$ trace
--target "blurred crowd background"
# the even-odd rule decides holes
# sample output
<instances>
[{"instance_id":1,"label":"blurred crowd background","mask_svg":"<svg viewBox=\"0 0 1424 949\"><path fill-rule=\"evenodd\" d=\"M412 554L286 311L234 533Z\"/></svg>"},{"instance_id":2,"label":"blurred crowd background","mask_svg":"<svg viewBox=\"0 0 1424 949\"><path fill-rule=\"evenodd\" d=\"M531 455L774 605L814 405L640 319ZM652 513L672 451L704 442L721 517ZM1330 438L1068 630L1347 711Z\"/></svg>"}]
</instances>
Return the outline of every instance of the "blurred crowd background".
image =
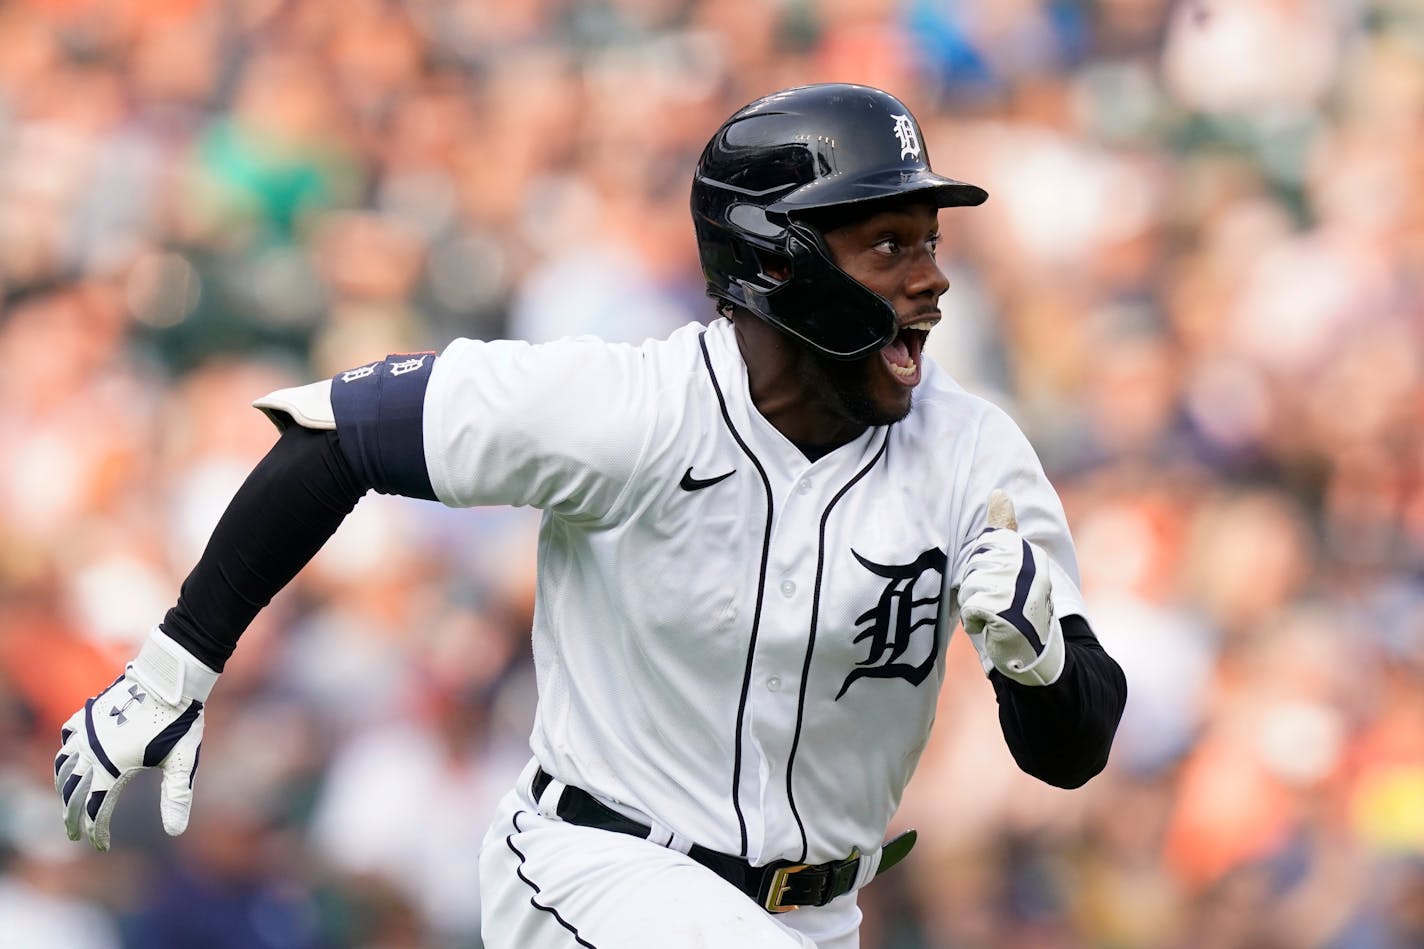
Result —
<instances>
[{"instance_id":1,"label":"blurred crowd background","mask_svg":"<svg viewBox=\"0 0 1424 949\"><path fill-rule=\"evenodd\" d=\"M961 636L953 640L938 726L896 822L922 834L912 860L863 892L866 949L1217 947L1380 949L1424 946L1424 5L1404 0L8 0L0 20L0 946L96 947L478 947L477 849L491 808L527 756L534 515L370 497L246 635L212 702L191 830L168 840L157 823L156 784L142 777L120 803L113 851L102 858L66 841L48 777L61 721L105 683L170 604L229 496L276 436L251 399L395 352L438 348L455 335L544 339L583 332L634 342L713 315L699 273L686 201L694 159L713 128L746 100L818 79L869 82L898 94L918 113L937 170L987 187L988 204L944 213L943 263L954 281L930 349L968 387L1003 403L1026 427L1064 499L1077 540L1094 627L1128 672L1131 698L1108 771L1079 792L1054 791L1018 774L1001 742L992 694Z\"/></svg>"}]
</instances>

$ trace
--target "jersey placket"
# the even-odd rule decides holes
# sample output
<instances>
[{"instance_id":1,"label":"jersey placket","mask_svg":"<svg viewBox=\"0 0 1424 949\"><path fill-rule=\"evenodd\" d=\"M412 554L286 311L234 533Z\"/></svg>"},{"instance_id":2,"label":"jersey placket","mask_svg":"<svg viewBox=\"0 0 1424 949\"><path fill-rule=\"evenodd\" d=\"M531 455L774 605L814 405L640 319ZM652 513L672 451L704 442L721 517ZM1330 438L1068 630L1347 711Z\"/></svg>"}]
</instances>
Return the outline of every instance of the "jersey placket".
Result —
<instances>
[{"instance_id":1,"label":"jersey placket","mask_svg":"<svg viewBox=\"0 0 1424 949\"><path fill-rule=\"evenodd\" d=\"M818 527L826 497L817 484L834 482L824 473L804 469L777 476L770 473L777 507L767 563L767 592L748 696L744 759L757 765L754 771L744 775L744 792L755 793L743 800L756 800L759 813L749 824L748 858L754 862L801 850L802 816L796 814L788 781L788 767L795 739L802 691L802 677L814 611ZM766 828L782 828L781 836L773 839L766 836Z\"/></svg>"}]
</instances>

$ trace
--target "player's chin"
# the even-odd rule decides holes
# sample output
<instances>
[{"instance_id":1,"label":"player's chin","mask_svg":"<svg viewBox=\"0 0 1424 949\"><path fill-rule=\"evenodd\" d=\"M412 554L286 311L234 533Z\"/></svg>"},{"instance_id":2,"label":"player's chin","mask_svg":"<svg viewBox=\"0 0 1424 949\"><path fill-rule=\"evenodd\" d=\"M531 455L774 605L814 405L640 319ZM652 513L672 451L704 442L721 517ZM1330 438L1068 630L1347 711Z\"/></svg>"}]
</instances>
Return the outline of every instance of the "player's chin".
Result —
<instances>
[{"instance_id":1,"label":"player's chin","mask_svg":"<svg viewBox=\"0 0 1424 949\"><path fill-rule=\"evenodd\" d=\"M887 425L901 421L909 414L912 404L913 388L888 379L882 365L879 372L872 373L872 378L864 394L863 406L864 416L861 421L871 425Z\"/></svg>"},{"instance_id":2,"label":"player's chin","mask_svg":"<svg viewBox=\"0 0 1424 949\"><path fill-rule=\"evenodd\" d=\"M912 406L912 389L902 388L891 397L878 401L879 417L877 424L890 424L901 421L910 413Z\"/></svg>"},{"instance_id":3,"label":"player's chin","mask_svg":"<svg viewBox=\"0 0 1424 949\"><path fill-rule=\"evenodd\" d=\"M860 425L877 426L892 424L905 418L910 411L913 388L895 380L880 353L873 353L855 362L843 362L822 357L817 359L818 374L828 401L837 406L843 417Z\"/></svg>"}]
</instances>

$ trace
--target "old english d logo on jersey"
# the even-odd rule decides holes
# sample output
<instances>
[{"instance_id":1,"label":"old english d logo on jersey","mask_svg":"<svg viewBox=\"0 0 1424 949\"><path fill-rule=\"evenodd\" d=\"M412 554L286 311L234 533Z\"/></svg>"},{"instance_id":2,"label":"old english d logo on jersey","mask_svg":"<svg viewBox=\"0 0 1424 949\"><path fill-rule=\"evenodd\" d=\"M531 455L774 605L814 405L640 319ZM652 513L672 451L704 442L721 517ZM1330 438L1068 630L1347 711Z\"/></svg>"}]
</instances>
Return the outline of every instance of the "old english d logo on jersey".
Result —
<instances>
[{"instance_id":1,"label":"old english d logo on jersey","mask_svg":"<svg viewBox=\"0 0 1424 949\"><path fill-rule=\"evenodd\" d=\"M853 682L863 678L902 678L917 687L933 669L938 653L937 616L947 558L943 551L932 548L922 552L912 563L885 565L874 563L852 550L857 561L873 573L886 579L887 583L876 605L856 618L859 631L854 642L868 642L868 654L847 676L835 698L842 697Z\"/></svg>"}]
</instances>

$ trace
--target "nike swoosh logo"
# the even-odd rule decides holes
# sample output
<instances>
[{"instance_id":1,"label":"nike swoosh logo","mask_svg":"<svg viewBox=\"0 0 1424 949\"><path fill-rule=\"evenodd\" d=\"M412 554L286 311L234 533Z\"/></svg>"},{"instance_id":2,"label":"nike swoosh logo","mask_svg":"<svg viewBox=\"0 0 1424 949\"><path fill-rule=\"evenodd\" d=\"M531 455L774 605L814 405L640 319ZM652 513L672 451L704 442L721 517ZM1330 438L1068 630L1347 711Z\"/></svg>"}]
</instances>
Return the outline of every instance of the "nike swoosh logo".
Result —
<instances>
[{"instance_id":1,"label":"nike swoosh logo","mask_svg":"<svg viewBox=\"0 0 1424 949\"><path fill-rule=\"evenodd\" d=\"M735 474L735 469L721 475L705 479L694 478L692 474L692 467L689 467L683 475L679 483L680 489L690 492L700 490L716 484Z\"/></svg>"}]
</instances>

